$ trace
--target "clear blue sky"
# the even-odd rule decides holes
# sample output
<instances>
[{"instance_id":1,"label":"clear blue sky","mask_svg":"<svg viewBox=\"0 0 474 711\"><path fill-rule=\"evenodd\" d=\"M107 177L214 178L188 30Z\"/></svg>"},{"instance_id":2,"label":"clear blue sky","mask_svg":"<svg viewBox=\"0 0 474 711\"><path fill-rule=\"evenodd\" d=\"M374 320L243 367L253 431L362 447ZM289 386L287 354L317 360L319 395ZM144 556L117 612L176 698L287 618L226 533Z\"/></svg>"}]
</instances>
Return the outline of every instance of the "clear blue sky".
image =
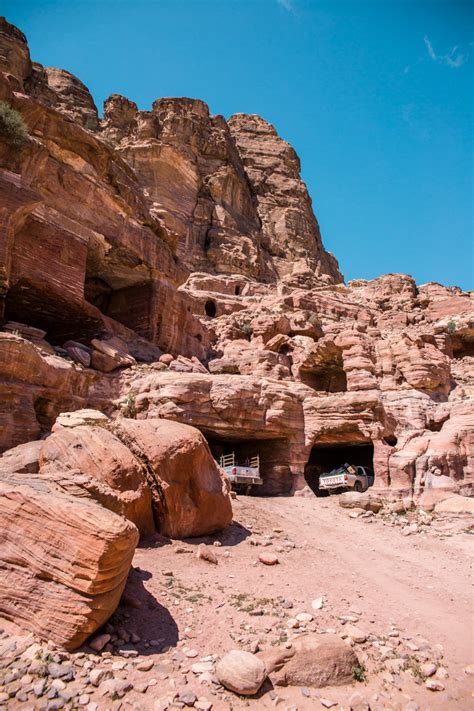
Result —
<instances>
[{"instance_id":1,"label":"clear blue sky","mask_svg":"<svg viewBox=\"0 0 474 711\"><path fill-rule=\"evenodd\" d=\"M34 0L1 0L0 11L27 34L33 59L46 65L62 67L76 74L90 89L100 110L109 93L123 93L145 110L160 96L187 96L205 99L213 112L229 116L236 112L258 113L270 121L298 151L326 247L336 254L346 279L371 278L387 272L410 272L420 284L432 280L473 289L473 75L474 55L473 2L452 0L380 0L376 1L260 0Z\"/></svg>"}]
</instances>

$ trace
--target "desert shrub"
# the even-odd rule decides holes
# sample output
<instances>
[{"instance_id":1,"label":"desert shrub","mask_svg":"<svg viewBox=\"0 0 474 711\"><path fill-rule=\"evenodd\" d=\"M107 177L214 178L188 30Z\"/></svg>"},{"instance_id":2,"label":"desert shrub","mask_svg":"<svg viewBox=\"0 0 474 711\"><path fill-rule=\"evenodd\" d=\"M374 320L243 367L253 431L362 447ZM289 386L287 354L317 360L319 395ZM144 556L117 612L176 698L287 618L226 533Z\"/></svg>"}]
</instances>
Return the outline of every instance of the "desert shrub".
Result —
<instances>
[{"instance_id":1,"label":"desert shrub","mask_svg":"<svg viewBox=\"0 0 474 711\"><path fill-rule=\"evenodd\" d=\"M28 140L28 133L27 128L20 113L4 101L0 101L0 137L10 146L18 148Z\"/></svg>"},{"instance_id":2,"label":"desert shrub","mask_svg":"<svg viewBox=\"0 0 474 711\"><path fill-rule=\"evenodd\" d=\"M452 320L450 320L447 325L447 329L449 334L454 334L456 330L456 323Z\"/></svg>"},{"instance_id":3,"label":"desert shrub","mask_svg":"<svg viewBox=\"0 0 474 711\"><path fill-rule=\"evenodd\" d=\"M352 670L353 674L355 680L359 682L365 682L367 678L365 665L361 663L358 664L353 666Z\"/></svg>"},{"instance_id":4,"label":"desert shrub","mask_svg":"<svg viewBox=\"0 0 474 711\"><path fill-rule=\"evenodd\" d=\"M137 412L136 407L136 398L134 393L131 391L121 403L122 414L127 418L136 419Z\"/></svg>"},{"instance_id":5,"label":"desert shrub","mask_svg":"<svg viewBox=\"0 0 474 711\"><path fill-rule=\"evenodd\" d=\"M241 326L241 330L245 335L250 336L252 333L252 327L250 323L251 322L246 322Z\"/></svg>"}]
</instances>

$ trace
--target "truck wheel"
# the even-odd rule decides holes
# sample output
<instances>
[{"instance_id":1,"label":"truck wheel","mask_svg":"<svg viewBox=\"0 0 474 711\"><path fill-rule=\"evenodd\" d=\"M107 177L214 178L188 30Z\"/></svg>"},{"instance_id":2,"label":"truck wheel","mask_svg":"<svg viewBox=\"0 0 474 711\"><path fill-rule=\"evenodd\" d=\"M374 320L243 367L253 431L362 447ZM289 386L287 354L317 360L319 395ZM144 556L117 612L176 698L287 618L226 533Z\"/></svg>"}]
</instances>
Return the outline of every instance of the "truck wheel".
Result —
<instances>
[{"instance_id":1,"label":"truck wheel","mask_svg":"<svg viewBox=\"0 0 474 711\"><path fill-rule=\"evenodd\" d=\"M360 482L356 481L354 485L354 491L359 492L359 493L362 492L362 486Z\"/></svg>"}]
</instances>

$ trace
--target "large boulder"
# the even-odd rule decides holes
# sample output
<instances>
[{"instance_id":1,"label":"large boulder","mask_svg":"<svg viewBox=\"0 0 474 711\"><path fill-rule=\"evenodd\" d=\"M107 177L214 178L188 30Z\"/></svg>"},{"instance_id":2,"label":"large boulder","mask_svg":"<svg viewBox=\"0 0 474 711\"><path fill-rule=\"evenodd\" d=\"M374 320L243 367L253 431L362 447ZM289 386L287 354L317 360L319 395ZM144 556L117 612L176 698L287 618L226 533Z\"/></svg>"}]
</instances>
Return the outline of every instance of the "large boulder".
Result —
<instances>
[{"instance_id":1,"label":"large boulder","mask_svg":"<svg viewBox=\"0 0 474 711\"><path fill-rule=\"evenodd\" d=\"M214 460L204 437L198 430L192 427L162 419L137 420L119 419L113 426L113 431L145 465L149 484L152 491L155 522L162 534L178 538L207 535L230 524L232 520L232 508L227 483L220 469Z\"/></svg>"},{"instance_id":2,"label":"large boulder","mask_svg":"<svg viewBox=\"0 0 474 711\"><path fill-rule=\"evenodd\" d=\"M307 634L294 639L290 649L281 647L263 652L258 655L264 664L274 684L281 685L307 686L316 688L350 683L354 678L354 669L359 663L357 656L352 648L339 637L333 634Z\"/></svg>"},{"instance_id":3,"label":"large boulder","mask_svg":"<svg viewBox=\"0 0 474 711\"><path fill-rule=\"evenodd\" d=\"M23 473L37 473L39 470L39 455L43 441L37 440L19 445L3 453L0 457L0 474L20 472Z\"/></svg>"},{"instance_id":4,"label":"large boulder","mask_svg":"<svg viewBox=\"0 0 474 711\"><path fill-rule=\"evenodd\" d=\"M79 646L93 632L104 623L117 607L125 585L138 537L137 528L123 517L105 509L95 502L71 496L60 491L53 482L34 474L11 474L0 481L0 614L39 635L71 650Z\"/></svg>"},{"instance_id":5,"label":"large boulder","mask_svg":"<svg viewBox=\"0 0 474 711\"><path fill-rule=\"evenodd\" d=\"M474 497L467 497L458 495L454 495L447 498L435 505L435 512L438 513L465 514L474 514Z\"/></svg>"},{"instance_id":6,"label":"large boulder","mask_svg":"<svg viewBox=\"0 0 474 711\"><path fill-rule=\"evenodd\" d=\"M102 426L79 425L75 427L67 426L59 429L44 441L40 454L40 471L45 477L59 472L62 486L72 492L72 487L76 486L85 490L105 507L124 516L136 525L143 537L155 532L151 504L151 492L146 480L143 465L121 441Z\"/></svg>"},{"instance_id":7,"label":"large boulder","mask_svg":"<svg viewBox=\"0 0 474 711\"><path fill-rule=\"evenodd\" d=\"M357 508L378 513L382 507L382 502L381 500L366 493L351 491L340 494L339 499L339 505L344 508Z\"/></svg>"}]
</instances>

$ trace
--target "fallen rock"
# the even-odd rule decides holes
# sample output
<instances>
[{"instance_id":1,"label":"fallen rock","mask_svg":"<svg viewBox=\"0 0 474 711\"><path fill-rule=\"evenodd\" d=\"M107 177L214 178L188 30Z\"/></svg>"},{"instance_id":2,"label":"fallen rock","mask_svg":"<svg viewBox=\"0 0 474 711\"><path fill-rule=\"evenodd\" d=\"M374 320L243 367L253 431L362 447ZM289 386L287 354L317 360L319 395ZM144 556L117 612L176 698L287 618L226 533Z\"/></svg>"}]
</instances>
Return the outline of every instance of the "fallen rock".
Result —
<instances>
[{"instance_id":1,"label":"fallen rock","mask_svg":"<svg viewBox=\"0 0 474 711\"><path fill-rule=\"evenodd\" d=\"M351 624L345 626L344 630L348 637L352 640L357 643L364 643L367 639L367 634L358 627Z\"/></svg>"},{"instance_id":2,"label":"fallen rock","mask_svg":"<svg viewBox=\"0 0 474 711\"><path fill-rule=\"evenodd\" d=\"M321 597L314 599L312 602L312 609L317 611L318 610L322 609L324 602L324 598L322 597Z\"/></svg>"},{"instance_id":3,"label":"fallen rock","mask_svg":"<svg viewBox=\"0 0 474 711\"><path fill-rule=\"evenodd\" d=\"M259 653L258 657L263 661L274 685L280 685L305 686L319 688L326 686L350 683L354 678L354 668L359 662L354 650L335 634L307 634L295 638L290 649L280 647Z\"/></svg>"},{"instance_id":4,"label":"fallen rock","mask_svg":"<svg viewBox=\"0 0 474 711\"><path fill-rule=\"evenodd\" d=\"M88 644L91 648L96 651L100 652L106 645L111 639L111 635L106 633L94 637Z\"/></svg>"},{"instance_id":5,"label":"fallen rock","mask_svg":"<svg viewBox=\"0 0 474 711\"><path fill-rule=\"evenodd\" d=\"M264 663L256 656L246 651L232 650L226 654L218 663L216 667L216 674L217 678L222 685L228 689L242 695L252 695L258 692L266 677L266 671Z\"/></svg>"},{"instance_id":6,"label":"fallen rock","mask_svg":"<svg viewBox=\"0 0 474 711\"><path fill-rule=\"evenodd\" d=\"M352 491L350 492L345 492L339 495L339 504L341 507L350 509L357 508L378 513L382 507L382 501L366 493Z\"/></svg>"},{"instance_id":7,"label":"fallen rock","mask_svg":"<svg viewBox=\"0 0 474 711\"><path fill-rule=\"evenodd\" d=\"M44 638L49 639L69 650L75 649L108 619L117 607L124 588L138 537L138 530L132 523L92 501L78 498L62 493L53 483L36 475L21 474L0 482L0 614Z\"/></svg>"},{"instance_id":8,"label":"fallen rock","mask_svg":"<svg viewBox=\"0 0 474 711\"><path fill-rule=\"evenodd\" d=\"M218 559L214 552L210 548L204 544L199 544L196 554L196 557L216 565L218 564Z\"/></svg>"},{"instance_id":9,"label":"fallen rock","mask_svg":"<svg viewBox=\"0 0 474 711\"><path fill-rule=\"evenodd\" d=\"M73 486L81 487L80 477L71 477L71 481L67 482L67 472L78 471L83 475L82 488L107 508L124 516L136 525L142 536L150 535L155 531L151 503L151 492L146 479L143 465L120 440L105 428L79 425L73 428L62 428L54 433L44 441L40 454L40 469L42 476L61 472L64 486L73 493Z\"/></svg>"},{"instance_id":10,"label":"fallen rock","mask_svg":"<svg viewBox=\"0 0 474 711\"><path fill-rule=\"evenodd\" d=\"M91 349L87 347L80 343L73 341L69 340L63 344L63 349L67 352L74 362L78 363L82 365L87 368L91 365Z\"/></svg>"},{"instance_id":11,"label":"fallen rock","mask_svg":"<svg viewBox=\"0 0 474 711\"><path fill-rule=\"evenodd\" d=\"M91 360L91 366L97 370L104 372L110 372L118 368L129 367L136 364L136 360L126 351L119 339L115 338L111 338L106 340L93 339L91 342L92 349Z\"/></svg>"},{"instance_id":12,"label":"fallen rock","mask_svg":"<svg viewBox=\"0 0 474 711\"><path fill-rule=\"evenodd\" d=\"M265 552L261 552L258 557L259 561L265 565L271 566L279 563L278 557L274 554L269 553Z\"/></svg>"},{"instance_id":13,"label":"fallen rock","mask_svg":"<svg viewBox=\"0 0 474 711\"><path fill-rule=\"evenodd\" d=\"M195 428L163 419L132 420L122 419L114 423L112 430L140 460L146 462L146 472L148 483L151 488L154 514L157 527L162 534L175 538L208 535L229 525L232 520L232 509L226 480L213 458L203 435Z\"/></svg>"},{"instance_id":14,"label":"fallen rock","mask_svg":"<svg viewBox=\"0 0 474 711\"><path fill-rule=\"evenodd\" d=\"M474 514L474 497L469 497L458 495L454 495L441 501L435 505L434 509L436 513Z\"/></svg>"}]
</instances>

